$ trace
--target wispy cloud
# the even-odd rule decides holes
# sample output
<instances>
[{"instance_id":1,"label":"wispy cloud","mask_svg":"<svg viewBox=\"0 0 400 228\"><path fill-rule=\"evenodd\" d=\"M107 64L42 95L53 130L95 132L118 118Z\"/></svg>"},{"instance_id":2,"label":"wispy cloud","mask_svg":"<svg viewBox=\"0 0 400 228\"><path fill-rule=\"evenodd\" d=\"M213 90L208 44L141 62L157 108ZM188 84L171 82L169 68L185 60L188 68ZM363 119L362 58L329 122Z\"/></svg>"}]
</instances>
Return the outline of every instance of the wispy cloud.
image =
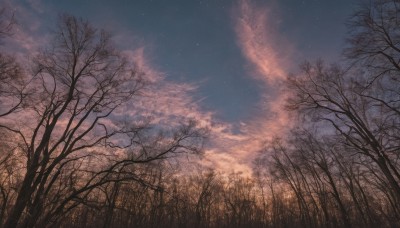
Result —
<instances>
[{"instance_id":1,"label":"wispy cloud","mask_svg":"<svg viewBox=\"0 0 400 228\"><path fill-rule=\"evenodd\" d=\"M273 21L278 21L278 18L273 18L271 15L272 9L265 6L257 6L249 0L240 0L236 10L237 12L235 20L236 24L235 28L239 45L248 61L253 64L253 75L257 76L262 80L269 84L274 83L278 80L284 79L286 73L284 69L287 59L287 51L289 50L282 45L282 37L279 37L276 25Z\"/></svg>"},{"instance_id":2,"label":"wispy cloud","mask_svg":"<svg viewBox=\"0 0 400 228\"><path fill-rule=\"evenodd\" d=\"M273 19L271 15L273 7L262 6L256 5L249 0L239 0L238 15L236 19L236 25L235 29L238 37L238 43L244 55L247 59L251 66L250 74L263 83L264 87L263 99L259 104L261 111L259 115L250 121L246 127L245 131L253 134L260 135L267 139L282 134L288 128L290 123L289 118L283 107L286 97L282 84L287 75L286 69L290 67L290 55L292 51L291 45L279 34L277 25L272 22L279 19L275 13Z\"/></svg>"},{"instance_id":3,"label":"wispy cloud","mask_svg":"<svg viewBox=\"0 0 400 228\"><path fill-rule=\"evenodd\" d=\"M286 69L290 62L288 58L291 48L279 35L275 26L270 20L271 8L257 6L246 0L240 0L236 9L235 28L238 44L249 64L249 75L262 83L264 89L263 100L258 103L259 113L249 120L238 123L228 123L215 119L214 113L205 111L200 103L194 100L192 96L198 86L191 84L169 82L165 79L165 75L150 64L144 48L140 48L131 53L135 62L157 82L150 93L160 98L155 102L151 100L149 104L144 100L140 107L146 107L147 112L151 112L151 116L158 116L157 123L164 123L173 124L177 121L188 117L198 120L202 125L210 129L210 143L206 146L204 156L200 163L205 166L227 173L234 172L242 172L250 175L252 169L251 164L256 157L259 151L263 150L267 142L275 137L281 137L290 128L290 118L283 108L286 96L282 89L282 83L286 76Z\"/></svg>"},{"instance_id":4,"label":"wispy cloud","mask_svg":"<svg viewBox=\"0 0 400 228\"><path fill-rule=\"evenodd\" d=\"M180 83L169 81L167 75L155 67L149 57L149 52L143 43L135 46L134 50L126 50L122 53L142 71L146 74L145 78L151 82L131 106L127 106L119 112L150 119L152 123L172 128L189 119L195 119L203 127L210 129L210 140L206 146L203 158L200 162L203 166L213 168L225 172L238 172L251 173L251 163L256 156L258 151L262 150L266 142L274 137L283 135L290 124L289 117L282 107L285 99L285 94L281 89L281 82L286 76L286 68L290 62L287 57L291 47L279 36L275 26L271 21L270 15L271 9L265 6L257 6L246 0L240 0L236 8L234 20L238 44L249 65L249 75L261 82L264 88L263 100L258 103L259 113L249 120L245 120L240 123L227 123L216 119L213 111L205 111L200 101L195 99L194 94L199 85L188 83ZM14 8L25 14L23 23L33 23L34 32L28 29L17 31L15 45L20 47L21 52L33 53L43 42L35 42L35 32L40 26L41 22L35 14L27 12L26 8L14 4ZM43 6L31 0L32 8L39 7L35 12L40 13ZM133 38L118 35L119 43L125 43ZM43 36L42 40L46 40L48 36Z\"/></svg>"},{"instance_id":5,"label":"wispy cloud","mask_svg":"<svg viewBox=\"0 0 400 228\"><path fill-rule=\"evenodd\" d=\"M165 74L157 69L149 60L149 58L146 54L145 47L142 47L132 51L126 50L123 54L128 57L137 67L140 71L144 72L146 80L150 82L141 92L140 96L136 101L135 109L131 110L132 115L138 115L151 117L152 123L156 124L167 125L171 127L177 126L183 121L191 119L196 120L201 127L212 128L213 124L213 113L202 110L198 100L197 102L193 97L193 94L197 88L196 84L184 83L180 83L168 81Z\"/></svg>"},{"instance_id":6,"label":"wispy cloud","mask_svg":"<svg viewBox=\"0 0 400 228\"><path fill-rule=\"evenodd\" d=\"M263 100L258 103L259 113L249 120L242 122L239 127L239 133L233 134L231 130L214 138L216 147L209 151L210 157L215 159L213 162L216 167L226 171L234 171L251 172L251 163L260 151L265 147L267 142L276 137L281 137L290 129L291 123L288 113L283 108L286 97L282 84L287 74L286 69L290 67L290 61L289 57L292 49L279 34L275 24L271 21L278 19L271 17L272 8L265 6L256 5L249 0L240 0L234 13L235 31L236 31L238 44L249 64L249 75L262 83L263 87Z\"/></svg>"},{"instance_id":7,"label":"wispy cloud","mask_svg":"<svg viewBox=\"0 0 400 228\"><path fill-rule=\"evenodd\" d=\"M11 33L12 37L9 39L5 39L5 44L1 47L3 52L9 53L16 56L21 62L26 63L26 57L29 56L31 57L35 55L41 46L42 47L49 42L49 33L43 33L41 30L43 22L40 18L40 14L43 12L44 8L39 8L43 6L39 0L34 0L30 1L28 5L23 4L17 1L6 0L0 4L0 7L4 7L8 11L10 15L14 15L15 24L13 25ZM35 6L36 9L32 8Z\"/></svg>"},{"instance_id":8,"label":"wispy cloud","mask_svg":"<svg viewBox=\"0 0 400 228\"><path fill-rule=\"evenodd\" d=\"M200 126L209 129L209 139L204 154L199 162L201 166L212 168L225 173L236 172L251 173L251 163L252 157L242 151L253 152L261 148L260 141L255 141L251 135L244 132L234 133L235 124L224 122L217 119L212 111L205 111L200 101L194 99L193 96L197 89L197 85L186 83L180 83L168 81L165 73L158 70L151 62L145 48L141 47L133 51L126 51L124 52L147 76L153 84L145 90L142 97L137 102L137 108L131 110L132 115L147 116L151 117L154 124L171 127L177 126L184 121L190 119L196 120Z\"/></svg>"}]
</instances>

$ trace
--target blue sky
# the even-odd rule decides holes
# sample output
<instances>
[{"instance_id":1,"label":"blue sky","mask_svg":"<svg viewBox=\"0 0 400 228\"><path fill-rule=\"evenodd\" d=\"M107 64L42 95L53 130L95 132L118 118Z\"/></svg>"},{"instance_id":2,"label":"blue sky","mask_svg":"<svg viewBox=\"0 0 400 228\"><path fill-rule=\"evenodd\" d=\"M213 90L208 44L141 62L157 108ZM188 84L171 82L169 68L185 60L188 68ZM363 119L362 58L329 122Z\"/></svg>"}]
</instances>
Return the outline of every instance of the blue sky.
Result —
<instances>
[{"instance_id":1,"label":"blue sky","mask_svg":"<svg viewBox=\"0 0 400 228\"><path fill-rule=\"evenodd\" d=\"M238 170L249 164L266 139L281 134L281 130L290 125L289 118L282 107L286 95L282 91L282 81L287 74L296 72L297 66L307 60L323 59L329 62L339 61L346 34L345 22L360 1L352 0L207 0L137 0L133 1L79 0L61 1L39 0L15 1L9 0L8 4L14 8L22 35L17 34L16 39L22 47L46 46L48 31L54 29L57 19L57 15L66 13L89 20L95 26L110 31L118 48L136 53L136 58L148 72L163 76L157 88L161 88L161 95L168 98L159 99L152 107L172 115L193 116L208 124L216 134L209 148L210 165L215 166L231 165L236 162ZM213 160L224 161L217 165Z\"/></svg>"},{"instance_id":2,"label":"blue sky","mask_svg":"<svg viewBox=\"0 0 400 228\"><path fill-rule=\"evenodd\" d=\"M36 9L44 24L41 29L52 27L58 14L67 13L87 19L96 26L105 28L117 36L121 34L127 37L117 44L123 48L134 48L144 44L152 62L158 69L166 74L169 80L184 82L199 83L199 88L195 96L202 100L204 108L215 111L220 119L227 121L240 121L249 117L258 110L256 104L261 100L259 83L248 76L248 62L242 55L235 33L235 9L239 3L233 0L174 0L96 1L92 0L82 1L75 0L69 1L26 1L26 7ZM252 2L260 7L267 6L270 10L270 24L275 27L280 37L286 39L293 47L290 71L295 71L297 65L307 59L312 60L320 57L329 61L336 60L342 48L345 32L344 22L351 13L357 1L343 0L334 1L324 0L294 0L266 1L257 0Z\"/></svg>"}]
</instances>

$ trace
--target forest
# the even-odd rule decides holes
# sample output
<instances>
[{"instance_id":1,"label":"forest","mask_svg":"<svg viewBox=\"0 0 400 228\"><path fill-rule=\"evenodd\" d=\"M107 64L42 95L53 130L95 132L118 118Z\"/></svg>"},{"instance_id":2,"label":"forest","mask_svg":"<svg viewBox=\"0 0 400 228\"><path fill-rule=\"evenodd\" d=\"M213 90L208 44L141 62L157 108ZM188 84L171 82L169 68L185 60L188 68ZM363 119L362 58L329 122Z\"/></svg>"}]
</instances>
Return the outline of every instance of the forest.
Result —
<instances>
[{"instance_id":1,"label":"forest","mask_svg":"<svg viewBox=\"0 0 400 228\"><path fill-rule=\"evenodd\" d=\"M134 112L126 113L127 107L140 109L139 97L145 96L153 81L136 64L129 61L113 43L111 34L83 19L65 14L60 16L52 35L52 42L35 53L33 58L21 59L5 51L0 52L0 226L5 228L24 227L211 227L255 227L400 227L400 2L396 0L377 0L359 7L348 21L347 43L343 48L343 61L336 63L326 63L322 60L300 63L299 72L287 76L284 83L288 96L283 107L294 117L296 125L283 137L277 137L268 143L253 162L251 176L240 173L224 173L206 167L185 172L187 159L200 159L207 144L208 129L195 119L180 122L167 127L154 125L147 117ZM5 7L0 13L0 40L13 39L13 30L19 15L11 15Z\"/></svg>"}]
</instances>

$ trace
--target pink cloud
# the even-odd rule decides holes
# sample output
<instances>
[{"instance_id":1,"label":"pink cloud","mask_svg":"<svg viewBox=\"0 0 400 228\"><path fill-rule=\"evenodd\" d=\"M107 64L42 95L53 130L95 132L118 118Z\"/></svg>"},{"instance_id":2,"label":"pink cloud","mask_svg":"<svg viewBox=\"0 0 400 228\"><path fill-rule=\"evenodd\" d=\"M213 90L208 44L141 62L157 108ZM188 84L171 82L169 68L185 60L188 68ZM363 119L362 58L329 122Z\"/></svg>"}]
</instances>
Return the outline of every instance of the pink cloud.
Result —
<instances>
[{"instance_id":1,"label":"pink cloud","mask_svg":"<svg viewBox=\"0 0 400 228\"><path fill-rule=\"evenodd\" d=\"M204 110L200 101L193 99L193 93L197 90L197 85L185 83L178 83L166 80L166 74L156 69L156 66L152 65L145 48L141 47L133 51L125 51L124 54L136 64L146 75L151 84L135 102L136 106L123 111L124 112L131 112L131 115L140 116L150 116L152 123L167 127L173 127L177 126L183 121L190 119L195 119L201 127L209 128L209 142L205 147L205 152L198 164L205 167L212 168L224 173L239 172L250 174L252 158L242 151L255 151L261 149L261 142L253 139L253 135L242 133L233 133L234 124L223 122L215 118L214 112ZM196 162L196 158L191 162Z\"/></svg>"},{"instance_id":2,"label":"pink cloud","mask_svg":"<svg viewBox=\"0 0 400 228\"><path fill-rule=\"evenodd\" d=\"M277 25L272 22L278 20L277 18L272 18L271 13L274 7L259 6L254 4L249 0L239 0L238 15L236 19L236 25L235 29L238 37L238 44L251 67L250 73L258 80L264 84L264 91L263 98L259 105L261 113L246 125L244 131L250 134L259 135L266 139L283 134L290 123L288 114L284 111L283 107L286 97L282 84L287 75L286 69L290 68L291 62L289 57L293 49L289 43L281 36L280 36L276 27Z\"/></svg>"},{"instance_id":3,"label":"pink cloud","mask_svg":"<svg viewBox=\"0 0 400 228\"><path fill-rule=\"evenodd\" d=\"M283 135L290 125L290 118L282 108L286 95L281 89L281 82L286 76L286 68L290 62L287 57L290 50L290 45L284 43L270 19L271 8L263 7L258 7L245 0L240 0L237 9L235 21L235 28L238 44L249 64L249 73L264 85L263 101L258 104L261 111L253 118L237 124L223 122L217 119L212 111L205 111L200 101L194 99L193 95L199 85L187 83L178 83L167 80L167 76L151 63L148 50L142 43L133 50L125 50L123 53L130 62L136 65L139 70L145 73L145 79L150 83L135 101L117 111L115 116L129 114L133 117L139 117L148 118L151 123L168 128L176 127L183 121L191 119L197 120L200 126L210 129L210 143L206 145L205 152L200 164L204 166L214 168L225 173L236 172L251 173L251 163L256 156L258 151L262 150L266 142L274 137ZM46 37L37 42L33 31L21 29L17 31L15 45L30 53L43 44ZM27 12L24 21L31 16L34 29L40 27L40 23L33 14ZM118 39L123 41L131 39L120 35ZM277 89L273 93L267 90L273 86ZM26 9L19 9L23 13ZM232 130L238 128L239 132Z\"/></svg>"},{"instance_id":4,"label":"pink cloud","mask_svg":"<svg viewBox=\"0 0 400 228\"><path fill-rule=\"evenodd\" d=\"M282 37L277 36L277 31L276 24L272 23L279 19L271 17L272 7L268 8L264 6L257 6L248 0L240 0L237 9L235 20L236 24L235 28L238 40L238 42L243 54L252 65L253 67L253 75L269 84L285 78L286 74L284 68L287 61L287 47L283 51Z\"/></svg>"},{"instance_id":5,"label":"pink cloud","mask_svg":"<svg viewBox=\"0 0 400 228\"><path fill-rule=\"evenodd\" d=\"M49 34L45 34L40 31L42 24L39 13L43 12L43 7L40 12L38 11L41 4L39 0L34 0L30 3L29 7L27 7L14 1L5 0L0 6L5 8L10 11L8 15L14 15L15 23L12 28L11 32L12 36L4 40L4 44L1 48L3 52L12 54L22 63L21 65L25 66L29 65L25 57L32 57L37 54L40 47L44 47L49 41ZM34 4L38 9L32 10L32 4Z\"/></svg>"},{"instance_id":6,"label":"pink cloud","mask_svg":"<svg viewBox=\"0 0 400 228\"><path fill-rule=\"evenodd\" d=\"M191 119L196 119L200 127L212 128L213 124L213 113L208 111L203 111L199 102L193 99L193 94L197 88L196 84L184 83L178 83L166 80L166 75L150 63L148 55L146 56L145 48L141 47L133 51L124 50L124 55L133 63L135 64L140 71L144 72L144 78L148 81L148 85L142 90L140 95L134 102L132 110L125 110L131 112L131 115L147 116L151 118L152 123L172 127L176 127L183 121Z\"/></svg>"},{"instance_id":7,"label":"pink cloud","mask_svg":"<svg viewBox=\"0 0 400 228\"><path fill-rule=\"evenodd\" d=\"M282 83L286 76L286 68L291 64L288 57L291 50L290 45L284 42L269 19L270 8L256 6L245 0L241 0L237 8L235 23L235 30L237 34L238 44L249 63L249 74L264 85L263 99L258 105L260 112L255 116L238 124L223 122L215 118L214 113L202 109L200 102L194 100L192 94L197 89L196 85L191 84L168 82L164 74L151 65L144 48L140 48L130 54L132 58L148 75L155 83L145 97L149 98L153 95L159 97L156 101L143 99L141 105L149 115L156 116L154 120L159 123L173 124L177 121L190 117L198 120L202 126L210 128L210 143L206 145L204 157L200 162L202 166L213 168L224 173L241 172L248 175L252 173L251 163L256 157L259 151L263 150L267 142L275 137L283 136L290 127L291 123L289 116L284 110L283 106L286 96L282 89ZM239 128L239 132L232 130ZM272 92L271 87L275 87Z\"/></svg>"},{"instance_id":8,"label":"pink cloud","mask_svg":"<svg viewBox=\"0 0 400 228\"><path fill-rule=\"evenodd\" d=\"M251 173L251 163L256 157L259 151L263 150L267 142L276 137L282 137L290 128L291 124L291 120L288 114L283 107L287 96L283 89L282 83L287 74L286 69L290 67L290 61L289 57L292 50L291 46L278 34L276 26L272 21L271 13L273 8L271 7L254 5L250 0L240 0L238 6L235 11L235 29L237 36L238 44L249 64L249 74L264 85L263 99L258 104L260 112L249 120L242 122L239 127L241 133L233 134L229 129L218 136L214 139L216 147L208 151L210 158L216 158L216 160L210 162L220 169L227 171L238 171L246 173Z\"/></svg>"}]
</instances>

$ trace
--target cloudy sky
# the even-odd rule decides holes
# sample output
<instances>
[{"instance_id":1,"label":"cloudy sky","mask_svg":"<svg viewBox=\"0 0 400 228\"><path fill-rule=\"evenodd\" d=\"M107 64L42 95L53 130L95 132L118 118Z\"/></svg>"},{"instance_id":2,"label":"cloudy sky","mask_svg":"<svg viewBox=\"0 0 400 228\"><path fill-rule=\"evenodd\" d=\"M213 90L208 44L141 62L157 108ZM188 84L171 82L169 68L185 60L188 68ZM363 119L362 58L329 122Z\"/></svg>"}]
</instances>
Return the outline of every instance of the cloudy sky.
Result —
<instances>
[{"instance_id":1,"label":"cloudy sky","mask_svg":"<svg viewBox=\"0 0 400 228\"><path fill-rule=\"evenodd\" d=\"M18 25L12 45L20 53L31 52L39 47L44 46L48 40L48 31L54 28L58 14L66 13L87 19L95 26L110 31L114 36L113 40L117 47L123 50L158 82L156 90L163 99L142 102L146 107L166 120L179 116L196 118L211 129L211 139L207 146L203 164L231 171L249 171L248 165L267 140L275 136L281 136L291 124L290 118L282 108L286 93L282 89L282 80L290 73L295 73L298 65L306 60L321 58L327 61L340 61L340 53L343 46L346 32L345 21L350 16L358 1L354 0L161 0L108 1L104 0L74 0L64 1L36 0L18 1L9 0L4 3L13 9Z\"/></svg>"}]
</instances>

